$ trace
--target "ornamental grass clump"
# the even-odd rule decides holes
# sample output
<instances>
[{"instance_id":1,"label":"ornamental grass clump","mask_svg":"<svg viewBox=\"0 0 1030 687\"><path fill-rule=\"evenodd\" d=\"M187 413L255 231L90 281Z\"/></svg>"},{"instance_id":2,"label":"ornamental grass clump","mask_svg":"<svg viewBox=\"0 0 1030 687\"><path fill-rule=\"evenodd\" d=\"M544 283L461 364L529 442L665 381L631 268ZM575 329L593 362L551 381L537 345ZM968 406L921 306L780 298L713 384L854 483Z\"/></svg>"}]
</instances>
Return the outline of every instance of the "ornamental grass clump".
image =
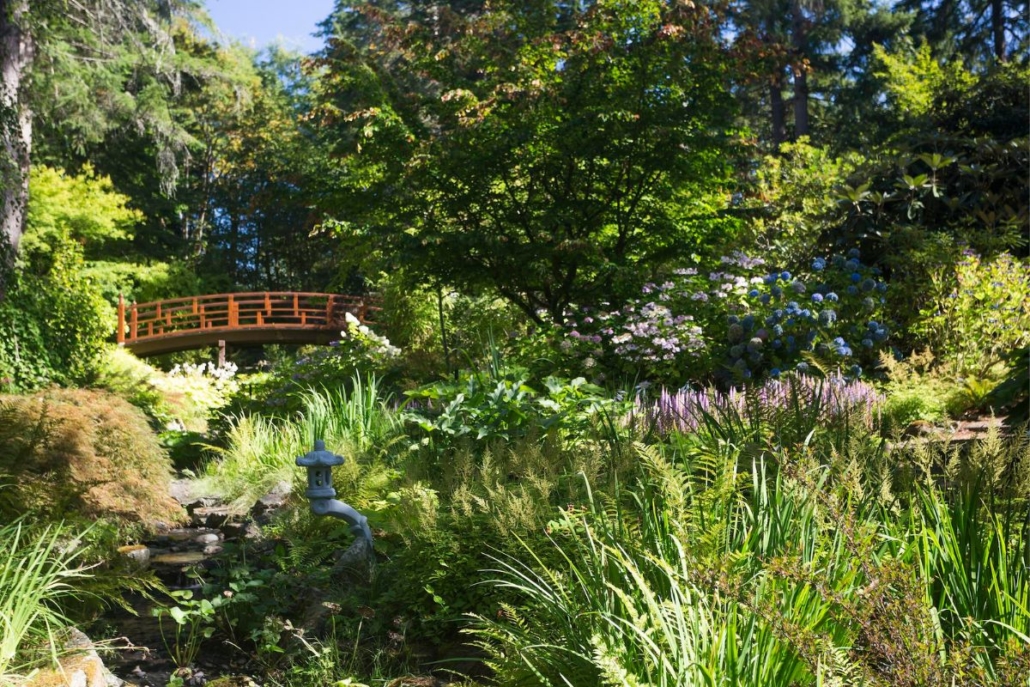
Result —
<instances>
[{"instance_id":1,"label":"ornamental grass clump","mask_svg":"<svg viewBox=\"0 0 1030 687\"><path fill-rule=\"evenodd\" d=\"M84 549L79 538L62 525L31 529L23 518L0 526L0 685L17 684L16 673L27 673L50 656L55 632L69 624L61 609L64 605L79 598L77 587L91 574L79 562Z\"/></svg>"}]
</instances>

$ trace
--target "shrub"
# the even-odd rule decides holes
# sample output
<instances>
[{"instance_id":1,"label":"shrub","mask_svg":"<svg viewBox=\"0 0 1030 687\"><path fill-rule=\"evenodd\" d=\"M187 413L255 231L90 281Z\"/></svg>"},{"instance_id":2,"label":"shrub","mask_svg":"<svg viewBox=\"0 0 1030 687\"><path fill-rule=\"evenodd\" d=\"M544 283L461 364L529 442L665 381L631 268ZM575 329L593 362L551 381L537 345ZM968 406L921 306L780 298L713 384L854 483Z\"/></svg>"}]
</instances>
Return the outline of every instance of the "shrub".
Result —
<instances>
[{"instance_id":1,"label":"shrub","mask_svg":"<svg viewBox=\"0 0 1030 687\"><path fill-rule=\"evenodd\" d=\"M211 361L199 364L187 363L177 364L166 374L155 373L151 378L151 384L163 394L167 402L169 411L177 422L179 429L198 432L206 432L208 418L211 413L226 406L231 395L239 389L235 377L237 366L229 361L220 367Z\"/></svg>"},{"instance_id":2,"label":"shrub","mask_svg":"<svg viewBox=\"0 0 1030 687\"><path fill-rule=\"evenodd\" d=\"M937 357L943 361L955 364L959 372L984 374L1009 351L1030 344L1030 264L1005 253L989 260L982 259L971 251L966 251L952 270L938 270L933 279L933 301L921 311L916 331L924 336Z\"/></svg>"},{"instance_id":3,"label":"shrub","mask_svg":"<svg viewBox=\"0 0 1030 687\"><path fill-rule=\"evenodd\" d=\"M158 521L173 522L182 516L181 510L168 494L170 464L141 412L124 401L108 393L82 390L56 390L32 396L0 396L0 472L12 480L14 485L0 493L0 513L7 517L28 511L52 519L79 516L111 518L124 524Z\"/></svg>"},{"instance_id":4,"label":"shrub","mask_svg":"<svg viewBox=\"0 0 1030 687\"><path fill-rule=\"evenodd\" d=\"M252 384L245 389L252 402L241 402L244 406L283 415L303 410L305 400L311 391L346 392L354 379L371 375L381 379L393 372L400 361L401 351L385 337L375 333L370 327L363 325L351 314L346 313L347 329L341 333L340 339L330 342L329 346L303 348L297 357L286 357L279 361L268 377L257 384Z\"/></svg>"},{"instance_id":5,"label":"shrub","mask_svg":"<svg viewBox=\"0 0 1030 687\"><path fill-rule=\"evenodd\" d=\"M425 440L438 448L445 448L466 437L475 441L512 440L532 436L540 437L551 436L570 444L584 440L608 418L621 414L618 403L605 397L603 389L588 383L581 377L571 380L549 377L544 380L542 393L531 385L524 371L516 368L502 370L495 367L488 373L465 373L457 382L441 382L408 392L406 420L422 431Z\"/></svg>"},{"instance_id":6,"label":"shrub","mask_svg":"<svg viewBox=\"0 0 1030 687\"><path fill-rule=\"evenodd\" d=\"M695 268L679 268L665 279L644 285L642 296L617 309L579 312L563 325L561 348L579 358L586 369L598 363L623 378L641 376L649 381L675 386L710 375L735 383L769 374L772 378L790 369L807 370L811 359L819 365L859 377L890 338L883 314L884 293L888 288L876 269L862 265L856 248L846 254L813 258L809 269L800 274L764 268L764 260L737 253L722 258L720 269L702 276Z\"/></svg>"}]
</instances>

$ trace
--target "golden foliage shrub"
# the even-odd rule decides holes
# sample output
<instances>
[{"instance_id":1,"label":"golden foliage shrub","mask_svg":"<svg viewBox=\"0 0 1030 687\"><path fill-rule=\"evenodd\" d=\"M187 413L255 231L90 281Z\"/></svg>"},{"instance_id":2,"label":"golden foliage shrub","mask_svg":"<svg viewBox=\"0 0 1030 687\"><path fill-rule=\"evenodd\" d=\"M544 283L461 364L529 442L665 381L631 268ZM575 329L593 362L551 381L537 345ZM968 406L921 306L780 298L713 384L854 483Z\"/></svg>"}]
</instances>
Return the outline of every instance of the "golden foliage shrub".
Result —
<instances>
[{"instance_id":1,"label":"golden foliage shrub","mask_svg":"<svg viewBox=\"0 0 1030 687\"><path fill-rule=\"evenodd\" d=\"M77 389L63 390L56 389L29 396L0 395L0 486L0 518L34 511L51 519L81 516L111 518L122 523L174 522L182 519L182 509L170 496L171 462L150 429L143 413L122 399L107 392Z\"/></svg>"}]
</instances>

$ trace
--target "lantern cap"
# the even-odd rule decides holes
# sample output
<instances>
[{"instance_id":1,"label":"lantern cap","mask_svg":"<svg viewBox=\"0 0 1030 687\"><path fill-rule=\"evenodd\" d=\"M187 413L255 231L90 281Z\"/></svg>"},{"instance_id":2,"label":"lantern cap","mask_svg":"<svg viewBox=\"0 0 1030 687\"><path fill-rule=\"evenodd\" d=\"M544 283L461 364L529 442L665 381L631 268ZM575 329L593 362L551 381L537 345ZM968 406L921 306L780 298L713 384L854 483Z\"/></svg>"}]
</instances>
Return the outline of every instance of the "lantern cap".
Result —
<instances>
[{"instance_id":1,"label":"lantern cap","mask_svg":"<svg viewBox=\"0 0 1030 687\"><path fill-rule=\"evenodd\" d=\"M314 450L296 459L296 465L303 467L330 467L343 464L345 460L343 457L326 450L324 441L320 439L314 442Z\"/></svg>"}]
</instances>

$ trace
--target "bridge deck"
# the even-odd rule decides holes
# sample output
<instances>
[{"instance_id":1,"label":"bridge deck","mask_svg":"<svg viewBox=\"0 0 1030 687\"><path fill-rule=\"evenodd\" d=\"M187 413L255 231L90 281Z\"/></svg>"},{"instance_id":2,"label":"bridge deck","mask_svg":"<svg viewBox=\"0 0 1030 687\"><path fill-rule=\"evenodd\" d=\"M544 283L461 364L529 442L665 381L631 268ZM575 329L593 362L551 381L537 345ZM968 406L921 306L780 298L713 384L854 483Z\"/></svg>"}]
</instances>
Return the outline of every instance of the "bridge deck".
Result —
<instances>
[{"instance_id":1,"label":"bridge deck","mask_svg":"<svg viewBox=\"0 0 1030 687\"><path fill-rule=\"evenodd\" d=\"M117 342L138 355L146 356L214 345L221 341L229 343L325 343L338 338L346 326L345 316L348 312L365 324L373 320L372 314L379 310L368 298L335 294L292 292L257 292L198 296L125 306L124 300L119 302Z\"/></svg>"}]
</instances>

